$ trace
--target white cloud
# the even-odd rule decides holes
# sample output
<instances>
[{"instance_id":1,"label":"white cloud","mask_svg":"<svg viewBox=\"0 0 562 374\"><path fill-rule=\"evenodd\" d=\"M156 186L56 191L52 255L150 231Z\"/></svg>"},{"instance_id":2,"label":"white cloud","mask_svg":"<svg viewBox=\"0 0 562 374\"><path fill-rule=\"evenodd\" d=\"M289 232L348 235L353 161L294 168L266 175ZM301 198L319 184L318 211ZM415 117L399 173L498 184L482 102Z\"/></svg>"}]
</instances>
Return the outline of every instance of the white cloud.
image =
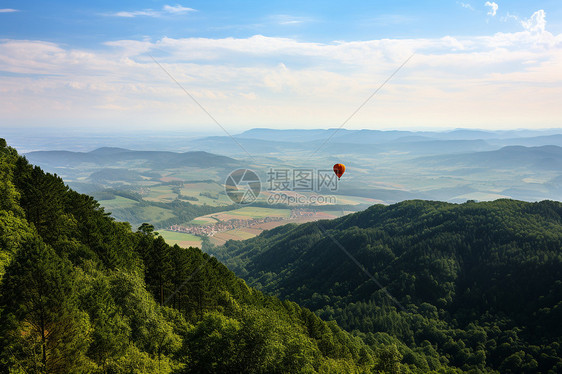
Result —
<instances>
[{"instance_id":1,"label":"white cloud","mask_svg":"<svg viewBox=\"0 0 562 374\"><path fill-rule=\"evenodd\" d=\"M132 18L138 16L158 16L159 14L160 13L149 9L141 11L133 11L127 12L129 11L123 11L111 14L111 15L119 17L123 17Z\"/></svg>"},{"instance_id":2,"label":"white cloud","mask_svg":"<svg viewBox=\"0 0 562 374\"><path fill-rule=\"evenodd\" d=\"M312 21L312 19L307 17L299 17L288 15L282 14L278 14L280 15L275 15L270 17L273 21L273 22L278 24L281 25L294 25L301 24L303 23Z\"/></svg>"},{"instance_id":3,"label":"white cloud","mask_svg":"<svg viewBox=\"0 0 562 374\"><path fill-rule=\"evenodd\" d=\"M19 10L15 9L7 8L3 8L5 9L0 9L0 13L6 13L19 12Z\"/></svg>"},{"instance_id":4,"label":"white cloud","mask_svg":"<svg viewBox=\"0 0 562 374\"><path fill-rule=\"evenodd\" d=\"M139 16L155 17L159 17L167 14L172 15L179 15L189 13L197 10L179 5L172 6L168 5L164 5L161 11L151 9L147 9L135 11L124 11L108 14L111 16L130 18L133 18Z\"/></svg>"},{"instance_id":5,"label":"white cloud","mask_svg":"<svg viewBox=\"0 0 562 374\"><path fill-rule=\"evenodd\" d=\"M487 14L493 16L495 16L497 12L498 8L498 4L494 2L486 1L486 2L484 5L491 8L488 12Z\"/></svg>"},{"instance_id":6,"label":"white cloud","mask_svg":"<svg viewBox=\"0 0 562 374\"><path fill-rule=\"evenodd\" d=\"M474 10L474 9L470 3L466 3L461 2L457 3L462 7L466 9L473 10Z\"/></svg>"},{"instance_id":7,"label":"white cloud","mask_svg":"<svg viewBox=\"0 0 562 374\"><path fill-rule=\"evenodd\" d=\"M319 43L258 35L246 38L164 38L154 41L124 40L107 42L101 50L73 49L67 46L41 41L17 40L0 40L0 70L11 74L0 76L0 117L15 121L24 118L37 121L46 118L73 121L79 118L93 122L122 121L141 125L157 123L170 127L208 123L208 119L148 56L148 51L195 97L222 123L243 126L282 124L286 125L337 126L353 110L414 51L415 56L348 125L363 127L382 125L482 126L488 124L516 126L559 126L562 110L554 101L562 95L562 35L554 35L547 30L544 11L537 11L521 26L521 31L476 37L452 37L417 39L384 39Z\"/></svg>"},{"instance_id":8,"label":"white cloud","mask_svg":"<svg viewBox=\"0 0 562 374\"><path fill-rule=\"evenodd\" d=\"M519 17L515 15L511 14L508 11L506 15L501 17L500 19L502 22L506 22L510 20L519 21Z\"/></svg>"},{"instance_id":9,"label":"white cloud","mask_svg":"<svg viewBox=\"0 0 562 374\"><path fill-rule=\"evenodd\" d=\"M163 7L163 11L169 13L178 14L182 14L195 11L195 9L187 7L184 7L180 5L170 6L171 5L166 5Z\"/></svg>"},{"instance_id":10,"label":"white cloud","mask_svg":"<svg viewBox=\"0 0 562 374\"><path fill-rule=\"evenodd\" d=\"M538 10L527 20L521 22L521 24L527 31L535 33L544 33L546 26L546 14L544 10Z\"/></svg>"}]
</instances>

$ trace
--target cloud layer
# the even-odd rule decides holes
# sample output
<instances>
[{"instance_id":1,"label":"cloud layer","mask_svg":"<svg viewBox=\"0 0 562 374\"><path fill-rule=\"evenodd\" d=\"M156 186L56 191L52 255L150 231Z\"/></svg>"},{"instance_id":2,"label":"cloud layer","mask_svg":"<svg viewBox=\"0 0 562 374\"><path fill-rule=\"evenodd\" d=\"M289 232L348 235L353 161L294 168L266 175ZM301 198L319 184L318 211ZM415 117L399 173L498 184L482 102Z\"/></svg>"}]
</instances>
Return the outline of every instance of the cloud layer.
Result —
<instances>
[{"instance_id":1,"label":"cloud layer","mask_svg":"<svg viewBox=\"0 0 562 374\"><path fill-rule=\"evenodd\" d=\"M411 39L396 39L319 43L259 35L246 38L163 38L153 41L123 40L107 42L102 50L75 49L49 42L28 40L0 40L0 116L8 120L44 121L48 118L58 123L126 124L143 127L156 125L173 128L208 124L209 120L153 61L150 54L223 124L240 128L258 126L339 126L411 53L416 55L353 120L347 127L385 128L402 126L547 127L560 125L562 110L557 102L562 93L562 35L554 35L547 31L545 11L540 10L521 22L521 31L480 37Z\"/></svg>"},{"instance_id":2,"label":"cloud layer","mask_svg":"<svg viewBox=\"0 0 562 374\"><path fill-rule=\"evenodd\" d=\"M195 11L195 9L190 8L179 5L172 6L168 5L164 5L161 11L150 9L146 9L135 11L123 11L112 13L107 15L119 17L132 18L140 16L153 17L159 17L165 15L177 15L184 14Z\"/></svg>"},{"instance_id":3,"label":"cloud layer","mask_svg":"<svg viewBox=\"0 0 562 374\"><path fill-rule=\"evenodd\" d=\"M485 6L490 8L490 9L487 14L493 16L495 16L497 12L498 8L498 4L494 2L486 1Z\"/></svg>"}]
</instances>

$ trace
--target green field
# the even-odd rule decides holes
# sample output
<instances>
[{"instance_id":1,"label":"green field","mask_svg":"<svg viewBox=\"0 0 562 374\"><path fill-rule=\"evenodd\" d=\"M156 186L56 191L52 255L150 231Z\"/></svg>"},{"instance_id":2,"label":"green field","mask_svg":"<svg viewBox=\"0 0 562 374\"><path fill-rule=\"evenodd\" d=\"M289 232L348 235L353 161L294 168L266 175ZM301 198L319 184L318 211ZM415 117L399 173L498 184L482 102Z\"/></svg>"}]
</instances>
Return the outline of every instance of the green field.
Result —
<instances>
[{"instance_id":1,"label":"green field","mask_svg":"<svg viewBox=\"0 0 562 374\"><path fill-rule=\"evenodd\" d=\"M163 202L169 202L174 200L177 198L177 194L173 193L172 188L174 187L167 185L160 185L158 186L150 187L150 191L147 195L143 196L143 199L148 201Z\"/></svg>"},{"instance_id":2,"label":"green field","mask_svg":"<svg viewBox=\"0 0 562 374\"><path fill-rule=\"evenodd\" d=\"M175 217L172 211L162 208L154 206L148 206L142 208L141 217L145 217L144 221L156 222L166 220Z\"/></svg>"},{"instance_id":3,"label":"green field","mask_svg":"<svg viewBox=\"0 0 562 374\"><path fill-rule=\"evenodd\" d=\"M200 219L195 219L191 221L190 220L189 224L199 226L207 225L216 223L216 220L211 220L213 221Z\"/></svg>"},{"instance_id":4,"label":"green field","mask_svg":"<svg viewBox=\"0 0 562 374\"><path fill-rule=\"evenodd\" d=\"M167 177L171 177L180 179L186 181L193 180L216 179L218 176L217 170L210 168L204 168L188 167L190 168L172 169L168 169Z\"/></svg>"},{"instance_id":5,"label":"green field","mask_svg":"<svg viewBox=\"0 0 562 374\"><path fill-rule=\"evenodd\" d=\"M181 199L195 205L224 206L232 204L232 202L224 193L224 188L218 183L201 182L191 183L187 182L180 190L181 195L187 197L194 198L197 200L185 199ZM149 187L148 193L144 194L143 199L147 201L168 203L173 201L180 196L174 192L174 185L160 184L158 185ZM201 196L202 193L207 193L211 194L211 197L205 196Z\"/></svg>"},{"instance_id":6,"label":"green field","mask_svg":"<svg viewBox=\"0 0 562 374\"><path fill-rule=\"evenodd\" d=\"M134 200L119 196L116 196L115 199L109 200L100 200L99 203L107 210L125 208L129 208L137 204L138 204L138 202Z\"/></svg>"},{"instance_id":7,"label":"green field","mask_svg":"<svg viewBox=\"0 0 562 374\"><path fill-rule=\"evenodd\" d=\"M201 247L201 238L197 236L191 234L171 231L167 230L160 230L159 233L164 239L168 244L173 245L177 244L183 247L194 246Z\"/></svg>"},{"instance_id":8,"label":"green field","mask_svg":"<svg viewBox=\"0 0 562 374\"><path fill-rule=\"evenodd\" d=\"M286 217L286 218L290 217L291 211L290 209L260 208L262 207L244 207L226 212L224 212L230 215L236 215L255 218L276 217Z\"/></svg>"},{"instance_id":9,"label":"green field","mask_svg":"<svg viewBox=\"0 0 562 374\"><path fill-rule=\"evenodd\" d=\"M375 204L381 202L374 199L356 196L342 195L332 195L336 198L335 204L348 205L370 204L369 205Z\"/></svg>"},{"instance_id":10,"label":"green field","mask_svg":"<svg viewBox=\"0 0 562 374\"><path fill-rule=\"evenodd\" d=\"M200 183L186 183L184 187L180 190L182 195L187 196L194 197L198 199L197 201L190 201L191 203L201 205L205 204L207 205L214 206L229 205L233 203L224 193L224 187L217 183L212 183L202 182ZM208 193L212 195L212 197L205 196L201 196L201 193Z\"/></svg>"}]
</instances>

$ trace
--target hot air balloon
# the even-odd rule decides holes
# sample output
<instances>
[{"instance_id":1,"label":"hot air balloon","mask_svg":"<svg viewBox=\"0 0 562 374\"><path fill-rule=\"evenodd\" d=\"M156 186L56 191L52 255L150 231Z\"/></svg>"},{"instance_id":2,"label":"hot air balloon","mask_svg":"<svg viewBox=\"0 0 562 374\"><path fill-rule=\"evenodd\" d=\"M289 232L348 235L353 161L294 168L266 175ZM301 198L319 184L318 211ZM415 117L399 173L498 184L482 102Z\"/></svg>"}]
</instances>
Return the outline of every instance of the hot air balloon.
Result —
<instances>
[{"instance_id":1,"label":"hot air balloon","mask_svg":"<svg viewBox=\"0 0 562 374\"><path fill-rule=\"evenodd\" d=\"M334 172L337 176L339 180L344 173L346 168L344 164L338 163L333 166L333 168Z\"/></svg>"}]
</instances>

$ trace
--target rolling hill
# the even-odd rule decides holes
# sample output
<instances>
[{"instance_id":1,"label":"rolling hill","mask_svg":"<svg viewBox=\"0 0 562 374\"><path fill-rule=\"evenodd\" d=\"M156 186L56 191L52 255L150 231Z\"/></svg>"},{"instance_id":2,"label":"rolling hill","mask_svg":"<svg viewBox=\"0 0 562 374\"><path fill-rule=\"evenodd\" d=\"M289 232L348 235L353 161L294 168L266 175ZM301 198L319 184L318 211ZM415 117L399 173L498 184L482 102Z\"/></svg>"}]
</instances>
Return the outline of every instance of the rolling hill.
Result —
<instances>
[{"instance_id":1,"label":"rolling hill","mask_svg":"<svg viewBox=\"0 0 562 374\"><path fill-rule=\"evenodd\" d=\"M216 249L216 255L252 285L267 292L302 304L326 319L333 319L349 331L356 331L368 341L383 331L414 349L435 350L445 357L450 365L477 372L528 373L559 372L562 368L562 330L559 322L562 318L562 203L549 201L531 203L509 200L481 203L454 204L415 200L388 206L379 205L335 220L301 225L280 227L243 242L227 242L225 246Z\"/></svg>"},{"instance_id":2,"label":"rolling hill","mask_svg":"<svg viewBox=\"0 0 562 374\"><path fill-rule=\"evenodd\" d=\"M119 162L126 161L138 161L143 163L148 167L156 169L163 168L192 166L203 167L226 167L239 165L238 161L231 158L202 151L197 151L180 153L164 151L138 151L112 147L104 147L88 152L54 151L38 151L26 153L25 156L30 162L53 167L75 167L83 163L88 163L101 166L114 165Z\"/></svg>"},{"instance_id":3,"label":"rolling hill","mask_svg":"<svg viewBox=\"0 0 562 374\"><path fill-rule=\"evenodd\" d=\"M412 161L417 164L425 166L446 167L496 168L501 169L529 168L543 170L562 170L562 147L551 145L545 145L536 147L514 146L507 146L498 150L450 155L422 157Z\"/></svg>"},{"instance_id":4,"label":"rolling hill","mask_svg":"<svg viewBox=\"0 0 562 374\"><path fill-rule=\"evenodd\" d=\"M395 344L382 342L373 350L361 340L343 331L333 322L324 322L310 311L295 304L265 295L248 286L214 258L195 248L188 249L167 245L150 224L144 224L134 233L127 223L114 222L93 198L70 190L59 178L31 165L0 138L0 367L2 372L90 373L359 373L404 371L422 373L426 367L402 363L402 357ZM435 357L436 363L432 368L454 372Z\"/></svg>"}]
</instances>

